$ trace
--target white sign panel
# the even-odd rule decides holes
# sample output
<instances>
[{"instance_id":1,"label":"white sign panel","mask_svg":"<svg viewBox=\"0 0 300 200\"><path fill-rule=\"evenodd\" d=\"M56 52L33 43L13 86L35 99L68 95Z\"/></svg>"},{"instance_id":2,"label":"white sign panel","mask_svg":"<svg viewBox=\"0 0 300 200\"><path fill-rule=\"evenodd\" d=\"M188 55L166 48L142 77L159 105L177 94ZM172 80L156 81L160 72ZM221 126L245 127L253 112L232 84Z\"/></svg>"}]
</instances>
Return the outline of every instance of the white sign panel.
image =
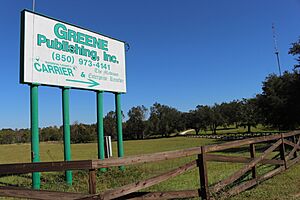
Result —
<instances>
[{"instance_id":1,"label":"white sign panel","mask_svg":"<svg viewBox=\"0 0 300 200\"><path fill-rule=\"evenodd\" d=\"M24 10L22 11L21 38L21 66L20 83L33 83L45 85L72 87L92 90L96 90L126 93L125 56L125 43L121 41L66 23Z\"/></svg>"}]
</instances>

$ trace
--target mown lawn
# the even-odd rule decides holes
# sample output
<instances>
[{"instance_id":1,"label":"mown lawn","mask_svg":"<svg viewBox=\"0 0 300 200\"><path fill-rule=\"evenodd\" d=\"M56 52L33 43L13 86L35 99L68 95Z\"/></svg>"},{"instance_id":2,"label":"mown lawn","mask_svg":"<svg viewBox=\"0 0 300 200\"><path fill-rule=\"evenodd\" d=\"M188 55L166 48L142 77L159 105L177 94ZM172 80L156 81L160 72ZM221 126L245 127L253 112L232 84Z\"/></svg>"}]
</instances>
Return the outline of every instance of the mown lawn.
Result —
<instances>
[{"instance_id":1,"label":"mown lawn","mask_svg":"<svg viewBox=\"0 0 300 200\"><path fill-rule=\"evenodd\" d=\"M97 192L99 192L150 177L178 167L196 158L196 156L178 159L156 163L145 164L133 166L128 166L124 172L118 170L118 168L112 168L104 173L99 172L97 175ZM300 199L300 164L293 167L284 173L273 178L252 189L232 198L233 200L246 199ZM172 138L154 139L134 141L124 141L125 155L134 155L188 148L198 146L215 143L219 141L209 139L197 138L173 137ZM42 189L81 192L87 192L87 172L83 171L74 171L74 178L72 187L67 186L64 182L64 173L42 173ZM195 169L182 175L147 189L146 191L164 191L173 190L196 189L199 187L198 169ZM12 145L0 145L0 163L30 162L30 144L14 144ZM208 168L209 183L211 184L228 176L235 171L243 166L242 164L233 164L210 162ZM63 159L63 143L41 143L40 148L42 161L55 161ZM87 159L97 159L97 146L94 142L89 144L72 144L72 156L74 160ZM31 180L29 175L4 177L0 178L0 184L9 184L30 187ZM234 151L224 152L221 154L241 155L248 156L248 152L242 148L240 154ZM114 155L116 157L116 142L113 143Z\"/></svg>"},{"instance_id":2,"label":"mown lawn","mask_svg":"<svg viewBox=\"0 0 300 200\"><path fill-rule=\"evenodd\" d=\"M248 131L248 128L243 126L235 127L237 126L232 125L225 128L221 126L219 127L217 127L217 129L216 133L219 134L240 133L244 133ZM260 124L259 124L255 127L251 127L251 132L278 132L278 130L276 130L273 128L264 126ZM212 134L212 131L210 130L206 130L208 131L201 130L199 134ZM194 130L192 130L187 133L188 134L196 134Z\"/></svg>"}]
</instances>

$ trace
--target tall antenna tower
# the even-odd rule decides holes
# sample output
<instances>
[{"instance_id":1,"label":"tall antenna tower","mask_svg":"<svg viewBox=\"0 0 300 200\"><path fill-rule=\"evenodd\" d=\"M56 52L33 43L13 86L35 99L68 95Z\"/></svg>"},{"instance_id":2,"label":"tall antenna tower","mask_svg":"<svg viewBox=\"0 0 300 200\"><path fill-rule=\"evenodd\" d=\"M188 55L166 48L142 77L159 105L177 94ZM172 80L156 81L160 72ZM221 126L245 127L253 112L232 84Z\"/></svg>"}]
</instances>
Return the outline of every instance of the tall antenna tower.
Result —
<instances>
[{"instance_id":1,"label":"tall antenna tower","mask_svg":"<svg viewBox=\"0 0 300 200\"><path fill-rule=\"evenodd\" d=\"M35 0L32 0L32 11L35 12Z\"/></svg>"},{"instance_id":2,"label":"tall antenna tower","mask_svg":"<svg viewBox=\"0 0 300 200\"><path fill-rule=\"evenodd\" d=\"M276 36L275 27L274 23L272 23L272 29L273 37L274 45L275 53L277 61L277 63L279 71L279 76L281 76L281 68L280 64L279 53L277 44L277 40Z\"/></svg>"}]
</instances>

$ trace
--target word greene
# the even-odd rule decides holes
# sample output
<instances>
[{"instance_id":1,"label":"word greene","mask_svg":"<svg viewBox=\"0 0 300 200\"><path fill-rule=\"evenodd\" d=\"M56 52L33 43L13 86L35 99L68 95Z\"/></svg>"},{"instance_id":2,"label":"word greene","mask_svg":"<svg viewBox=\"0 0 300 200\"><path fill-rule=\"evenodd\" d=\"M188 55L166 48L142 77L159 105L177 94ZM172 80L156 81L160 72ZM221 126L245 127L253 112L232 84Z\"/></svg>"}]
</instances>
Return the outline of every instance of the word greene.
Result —
<instances>
[{"instance_id":1,"label":"word greene","mask_svg":"<svg viewBox=\"0 0 300 200\"><path fill-rule=\"evenodd\" d=\"M58 23L54 25L54 32L57 38L58 37L60 39L66 40L85 45L89 46L103 50L107 51L108 49L108 41L98 38L79 32L77 32L71 29L67 29L67 28L64 24Z\"/></svg>"}]
</instances>

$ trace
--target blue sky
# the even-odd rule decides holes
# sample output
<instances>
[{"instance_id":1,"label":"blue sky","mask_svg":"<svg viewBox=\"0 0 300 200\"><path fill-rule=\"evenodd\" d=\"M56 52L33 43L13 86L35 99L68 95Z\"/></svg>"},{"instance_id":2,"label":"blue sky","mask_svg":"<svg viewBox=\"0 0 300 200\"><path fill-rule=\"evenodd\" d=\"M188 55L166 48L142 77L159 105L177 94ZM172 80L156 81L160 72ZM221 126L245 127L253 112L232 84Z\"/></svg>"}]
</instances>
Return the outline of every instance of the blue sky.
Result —
<instances>
[{"instance_id":1,"label":"blue sky","mask_svg":"<svg viewBox=\"0 0 300 200\"><path fill-rule=\"evenodd\" d=\"M271 25L275 23L282 66L282 70L291 70L292 66L296 63L295 58L287 53L291 43L297 40L300 35L300 0L294 0L255 0L249 1L231 0L227 1L203 0L153 0L149 1L133 0L88 1L44 0L36 0L36 12L90 29L103 34L127 41L131 47L126 56L127 68L127 94L122 96L122 108L126 113L131 107L144 104L148 108L155 102L169 105L183 111L194 109L198 104L210 105L230 100L252 97L261 92L261 83L269 73L278 73L274 52ZM0 19L1 29L0 33L1 43L0 54L1 58L0 101L0 128L28 128L30 124L29 86L19 84L20 10L32 8L32 0L7 0L1 2L0 13ZM40 126L62 125L61 108L61 92L60 88L39 87L39 118ZM96 120L95 93L90 91L71 90L70 97L70 110L71 122L94 123ZM114 109L114 94L104 93L104 105L105 113Z\"/></svg>"}]
</instances>

